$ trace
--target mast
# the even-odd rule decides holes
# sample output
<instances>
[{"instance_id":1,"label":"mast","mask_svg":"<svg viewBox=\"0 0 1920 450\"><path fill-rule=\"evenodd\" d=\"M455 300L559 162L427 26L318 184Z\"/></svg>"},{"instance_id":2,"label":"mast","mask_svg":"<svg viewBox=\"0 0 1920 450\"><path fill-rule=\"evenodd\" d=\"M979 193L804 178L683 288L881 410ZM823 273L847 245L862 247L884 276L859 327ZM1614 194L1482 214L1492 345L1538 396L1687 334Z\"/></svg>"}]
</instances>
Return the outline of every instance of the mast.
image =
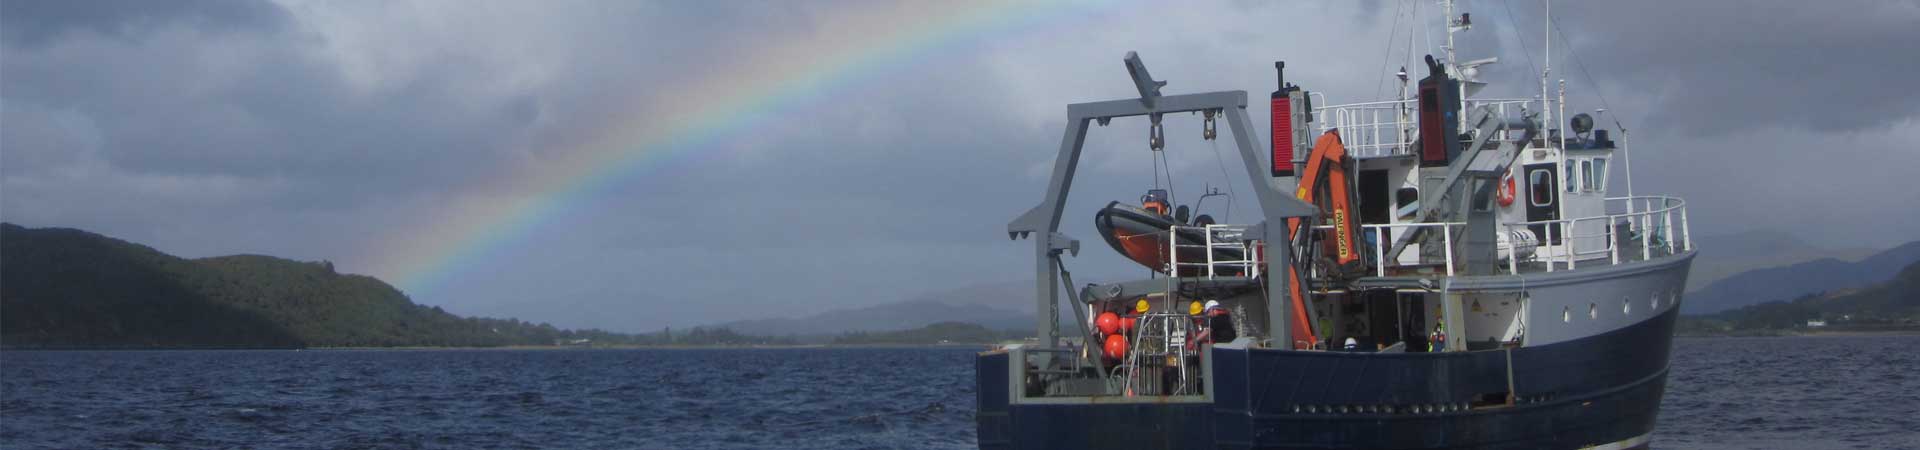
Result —
<instances>
[{"instance_id":1,"label":"mast","mask_svg":"<svg viewBox=\"0 0 1920 450\"><path fill-rule=\"evenodd\" d=\"M1465 118L1468 108L1464 69L1458 62L1456 53L1454 36L1455 32L1470 28L1470 24L1454 15L1454 0L1443 0L1446 25L1447 41L1445 46L1446 56L1446 65L1450 76L1457 80L1462 80L1457 86L1456 98L1460 100L1460 110L1457 117ZM1464 133L1468 131L1468 126L1464 120L1458 123L1456 133Z\"/></svg>"},{"instance_id":2,"label":"mast","mask_svg":"<svg viewBox=\"0 0 1920 450\"><path fill-rule=\"evenodd\" d=\"M1566 84L1564 79L1558 80L1558 97L1556 101L1557 110L1555 115L1564 118L1564 104L1565 100ZM1567 130L1563 130L1559 135L1558 143L1561 150L1566 150L1566 140Z\"/></svg>"},{"instance_id":3,"label":"mast","mask_svg":"<svg viewBox=\"0 0 1920 450\"><path fill-rule=\"evenodd\" d=\"M1547 130L1551 130L1558 126L1550 104L1549 89L1549 81L1551 69L1551 50L1552 44L1551 21L1551 0L1544 0L1546 12L1543 29L1545 33L1544 62L1540 82L1542 106L1542 111L1546 118L1544 122L1547 126ZM1564 144L1560 147L1564 151ZM1564 131L1560 134L1564 135Z\"/></svg>"}]
</instances>

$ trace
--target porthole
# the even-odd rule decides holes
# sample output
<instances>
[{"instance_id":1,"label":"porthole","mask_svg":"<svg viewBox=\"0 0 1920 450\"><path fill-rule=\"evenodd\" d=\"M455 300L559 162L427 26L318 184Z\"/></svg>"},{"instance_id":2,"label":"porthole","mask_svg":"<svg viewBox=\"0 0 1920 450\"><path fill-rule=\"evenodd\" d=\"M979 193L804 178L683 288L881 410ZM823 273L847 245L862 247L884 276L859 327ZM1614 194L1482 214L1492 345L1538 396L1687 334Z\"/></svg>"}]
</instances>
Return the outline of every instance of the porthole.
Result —
<instances>
[{"instance_id":1,"label":"porthole","mask_svg":"<svg viewBox=\"0 0 1920 450\"><path fill-rule=\"evenodd\" d=\"M1567 307L1563 307L1563 322L1570 322L1570 309Z\"/></svg>"},{"instance_id":2,"label":"porthole","mask_svg":"<svg viewBox=\"0 0 1920 450\"><path fill-rule=\"evenodd\" d=\"M1631 305L1630 298L1623 297L1622 302L1622 308L1623 314L1630 315L1631 313Z\"/></svg>"},{"instance_id":3,"label":"porthole","mask_svg":"<svg viewBox=\"0 0 1920 450\"><path fill-rule=\"evenodd\" d=\"M1590 303L1589 312L1590 319L1597 319L1597 304Z\"/></svg>"}]
</instances>

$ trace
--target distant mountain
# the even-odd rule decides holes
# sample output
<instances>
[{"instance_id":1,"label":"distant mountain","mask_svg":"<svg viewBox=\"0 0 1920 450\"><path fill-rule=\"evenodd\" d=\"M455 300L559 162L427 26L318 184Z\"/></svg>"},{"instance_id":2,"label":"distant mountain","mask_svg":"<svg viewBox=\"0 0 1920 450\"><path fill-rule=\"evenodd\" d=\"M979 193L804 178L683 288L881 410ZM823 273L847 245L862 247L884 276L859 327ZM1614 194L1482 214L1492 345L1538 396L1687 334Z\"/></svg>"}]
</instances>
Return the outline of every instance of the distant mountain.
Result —
<instances>
[{"instance_id":1,"label":"distant mountain","mask_svg":"<svg viewBox=\"0 0 1920 450\"><path fill-rule=\"evenodd\" d=\"M1807 294L1788 301L1772 301L1750 305L1705 316L1684 316L1681 325L1683 331L1712 333L1804 329L1809 320L1820 320L1832 327L1846 327L1856 329L1872 327L1912 327L1920 324L1920 261L1905 267L1889 280L1866 287L1819 294Z\"/></svg>"},{"instance_id":2,"label":"distant mountain","mask_svg":"<svg viewBox=\"0 0 1920 450\"><path fill-rule=\"evenodd\" d=\"M1809 294L1873 285L1888 280L1905 267L1920 260L1920 240L1867 257L1855 263L1829 258L1780 267L1754 270L1727 277L1695 292L1690 292L1682 308L1684 314L1708 314L1771 301L1792 299Z\"/></svg>"},{"instance_id":3,"label":"distant mountain","mask_svg":"<svg viewBox=\"0 0 1920 450\"><path fill-rule=\"evenodd\" d=\"M838 345L927 345L950 344L988 344L1022 338L1032 333L1006 330L995 330L978 324L957 322L939 322L923 327L905 330L880 332L852 332L835 337L831 343Z\"/></svg>"},{"instance_id":4,"label":"distant mountain","mask_svg":"<svg viewBox=\"0 0 1920 450\"><path fill-rule=\"evenodd\" d=\"M1690 292L1697 291L1727 277L1758 269L1780 267L1823 259L1833 259L1849 262L1857 261L1880 251L1862 248L1846 249L1830 249L1812 245L1784 232L1763 229L1736 233L1698 236L1693 243L1703 251L1696 257L1690 272L1686 290Z\"/></svg>"},{"instance_id":5,"label":"distant mountain","mask_svg":"<svg viewBox=\"0 0 1920 450\"><path fill-rule=\"evenodd\" d=\"M1920 261L1907 266L1891 280L1868 288L1841 292L1820 298L1813 303L1828 315L1847 315L1888 318L1897 317L1920 318Z\"/></svg>"},{"instance_id":6,"label":"distant mountain","mask_svg":"<svg viewBox=\"0 0 1920 450\"><path fill-rule=\"evenodd\" d=\"M366 346L462 346L549 345L558 340L630 341L640 337L591 330L571 331L513 320L458 317L437 308L415 304L395 288L373 277L336 273L330 262L300 262L265 256L245 255L186 260L144 246L76 229L46 228L35 229L0 223L0 347L119 348Z\"/></svg>"},{"instance_id":7,"label":"distant mountain","mask_svg":"<svg viewBox=\"0 0 1920 450\"><path fill-rule=\"evenodd\" d=\"M830 310L800 317L775 318L729 322L712 326L746 334L768 336L817 336L838 335L851 332L872 332L909 330L943 322L952 322L974 324L996 330L1031 328L1033 315L1020 312L975 304L956 304L922 298L910 300L857 308Z\"/></svg>"}]
</instances>

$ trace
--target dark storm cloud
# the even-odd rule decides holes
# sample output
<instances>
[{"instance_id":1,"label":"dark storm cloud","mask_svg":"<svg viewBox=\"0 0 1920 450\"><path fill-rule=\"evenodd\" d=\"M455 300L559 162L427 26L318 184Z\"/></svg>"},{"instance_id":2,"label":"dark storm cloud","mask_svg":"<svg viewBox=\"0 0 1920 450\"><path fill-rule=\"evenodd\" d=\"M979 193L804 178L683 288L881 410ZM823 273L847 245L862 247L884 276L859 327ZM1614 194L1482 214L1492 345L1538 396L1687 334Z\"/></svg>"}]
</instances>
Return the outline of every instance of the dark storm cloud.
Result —
<instances>
[{"instance_id":1,"label":"dark storm cloud","mask_svg":"<svg viewBox=\"0 0 1920 450\"><path fill-rule=\"evenodd\" d=\"M92 33L124 39L136 39L158 27L182 23L206 32L253 31L278 28L285 25L288 19L283 9L274 4L263 2L212 0L147 1L139 0L95 0L49 1L11 0L0 3L0 35L10 42L25 45L41 45L68 33Z\"/></svg>"},{"instance_id":2,"label":"dark storm cloud","mask_svg":"<svg viewBox=\"0 0 1920 450\"><path fill-rule=\"evenodd\" d=\"M1711 135L1776 128L1831 132L1880 129L1907 121L1920 113L1920 97L1903 88L1920 69L1920 56L1913 44L1920 41L1920 1L1839 2L1772 1L1686 2L1648 1L1554 3L1556 20L1563 29L1554 40L1570 40L1576 54L1556 53L1556 77L1585 83L1577 57L1610 95L1648 99L1639 115L1648 127L1678 133ZM1524 23L1537 24L1544 10L1537 2L1514 2L1511 6ZM1542 33L1538 28L1522 31L1533 36Z\"/></svg>"},{"instance_id":3,"label":"dark storm cloud","mask_svg":"<svg viewBox=\"0 0 1920 450\"><path fill-rule=\"evenodd\" d=\"M246 252L335 261L346 271L368 271L378 238L434 222L440 203L531 194L502 174L551 161L632 120L634 109L667 116L706 99L673 88L719 74L757 47L834 31L835 17L883 3L604 2L30 2L0 1L0 218L33 226L80 226L193 257ZM1029 278L1028 243L1004 241L1005 222L1038 202L1059 141L1066 103L1133 96L1118 59L1136 49L1173 94L1237 88L1259 98L1273 87L1272 60L1289 60L1289 78L1340 103L1391 99L1398 85L1387 72L1437 50L1438 31L1416 33L1411 53L1403 26L1440 16L1429 1L1366 4L1237 2L1237 6L1077 11L1034 28L963 35L945 48L877 63L802 101L783 103L701 147L654 163L569 203L526 236L493 249L439 290L411 295L456 312L630 330L768 316L778 312L880 303L952 286ZM1694 230L1803 229L1802 224L1858 209L1822 199L1844 192L1897 189L1893 168L1918 164L1913 147L1917 101L1895 89L1915 68L1912 3L1873 3L1828 11L1819 4L1637 4L1558 2L1554 74L1569 81L1570 113L1599 107L1596 90L1635 128L1633 163L1640 191L1680 194L1695 202ZM1143 120L1092 129L1063 229L1086 247L1071 264L1086 279L1138 275L1138 268L1105 250L1089 224L1093 210L1154 185ZM1539 4L1466 2L1477 26L1462 36L1462 58L1502 57L1487 73L1491 96L1538 95ZM1248 184L1234 148L1199 142L1196 117L1171 117L1168 157L1186 202L1208 185L1238 191L1238 220L1254 213ZM1784 178L1825 158L1885 162L1816 186L1783 183L1738 187L1699 175L1705 170ZM1900 234L1888 226L1855 224L1841 237ZM1893 198L1894 216L1920 211L1920 196ZM1567 40L1600 85L1591 87L1567 50ZM1834 147L1823 153L1785 151L1784 147ZM1801 204L1790 216L1761 212Z\"/></svg>"},{"instance_id":4,"label":"dark storm cloud","mask_svg":"<svg viewBox=\"0 0 1920 450\"><path fill-rule=\"evenodd\" d=\"M525 126L524 101L510 96L475 102L459 86L457 70L426 74L403 87L371 96L356 90L337 67L320 53L316 42L292 28L277 5L251 2L133 2L133 6L76 2L71 11L52 7L63 2L6 2L22 11L9 11L8 19L37 24L6 41L5 78L0 84L9 113L30 110L67 111L85 118L102 143L94 155L104 167L134 175L231 178L241 183L278 186L284 195L263 197L257 207L287 206L308 207L358 203L376 192L391 192L456 177L461 166L409 163L458 155L486 157ZM77 152L81 150L9 136L10 152ZM11 166L8 174L28 176L33 167Z\"/></svg>"}]
</instances>

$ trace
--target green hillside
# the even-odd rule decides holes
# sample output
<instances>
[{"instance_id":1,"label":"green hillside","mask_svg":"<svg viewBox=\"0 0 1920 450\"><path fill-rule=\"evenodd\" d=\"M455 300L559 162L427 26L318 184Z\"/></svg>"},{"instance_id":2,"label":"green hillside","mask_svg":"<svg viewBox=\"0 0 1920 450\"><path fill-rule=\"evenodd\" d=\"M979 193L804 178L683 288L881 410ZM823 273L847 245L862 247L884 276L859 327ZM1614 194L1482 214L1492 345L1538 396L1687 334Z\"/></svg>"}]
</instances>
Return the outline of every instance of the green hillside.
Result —
<instances>
[{"instance_id":1,"label":"green hillside","mask_svg":"<svg viewBox=\"0 0 1920 450\"><path fill-rule=\"evenodd\" d=\"M1891 329L1920 329L1920 261L1905 267L1890 280L1864 288L1805 295L1789 301L1766 302L1705 316L1683 316L1680 325L1682 333L1714 333L1768 331L1805 331L1809 329L1808 321L1822 321L1825 329L1856 330Z\"/></svg>"},{"instance_id":2,"label":"green hillside","mask_svg":"<svg viewBox=\"0 0 1920 450\"><path fill-rule=\"evenodd\" d=\"M169 255L148 247L80 230L52 228L31 229L12 224L0 224L0 346L19 348L223 348L335 346L473 346L544 345L584 339L595 344L636 344L667 343L669 335L627 335L594 330L575 331L507 319L463 318L432 307L418 305L392 286L372 277L336 273L330 262L300 262L265 256L243 255L189 260Z\"/></svg>"},{"instance_id":3,"label":"green hillside","mask_svg":"<svg viewBox=\"0 0 1920 450\"><path fill-rule=\"evenodd\" d=\"M947 344L985 344L1020 338L1028 335L1018 331L995 331L979 324L958 322L941 322L914 329L878 332L850 332L835 338L832 344L839 345L924 345Z\"/></svg>"}]
</instances>

